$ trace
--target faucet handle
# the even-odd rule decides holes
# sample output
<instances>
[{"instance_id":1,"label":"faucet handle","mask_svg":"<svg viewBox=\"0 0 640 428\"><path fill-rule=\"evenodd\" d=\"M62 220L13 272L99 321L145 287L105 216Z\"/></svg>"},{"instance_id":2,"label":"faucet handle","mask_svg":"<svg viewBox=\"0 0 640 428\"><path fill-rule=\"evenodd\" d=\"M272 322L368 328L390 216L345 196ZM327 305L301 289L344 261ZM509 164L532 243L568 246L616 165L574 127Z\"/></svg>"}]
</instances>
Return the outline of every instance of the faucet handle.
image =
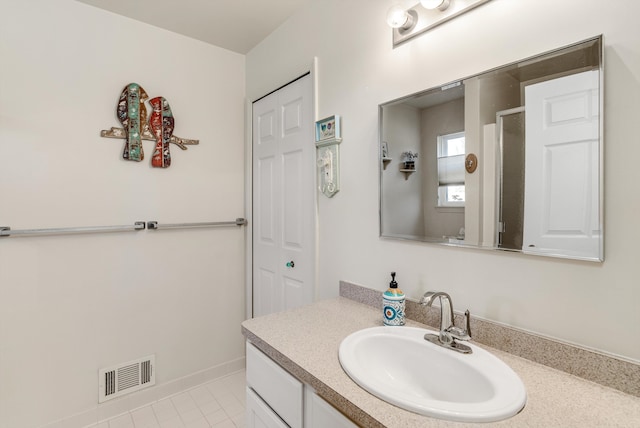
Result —
<instances>
[{"instance_id":1,"label":"faucet handle","mask_svg":"<svg viewBox=\"0 0 640 428\"><path fill-rule=\"evenodd\" d=\"M450 334L454 339L467 341L471 339L470 318L470 312L467 308L464 315L464 319L465 329L460 328L453 325L445 331Z\"/></svg>"},{"instance_id":2,"label":"faucet handle","mask_svg":"<svg viewBox=\"0 0 640 428\"><path fill-rule=\"evenodd\" d=\"M468 335L470 339L472 335L471 333L470 322L470 311L467 309L465 312L464 317L465 323L465 327L467 335Z\"/></svg>"}]
</instances>

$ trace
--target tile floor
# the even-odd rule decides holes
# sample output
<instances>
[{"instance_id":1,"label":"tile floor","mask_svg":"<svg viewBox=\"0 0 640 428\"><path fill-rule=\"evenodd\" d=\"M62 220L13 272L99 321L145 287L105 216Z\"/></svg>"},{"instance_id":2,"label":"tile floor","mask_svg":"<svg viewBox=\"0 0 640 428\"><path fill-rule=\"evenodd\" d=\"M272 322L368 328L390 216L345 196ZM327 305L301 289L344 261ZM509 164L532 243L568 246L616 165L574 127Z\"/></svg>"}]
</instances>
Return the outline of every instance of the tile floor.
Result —
<instances>
[{"instance_id":1,"label":"tile floor","mask_svg":"<svg viewBox=\"0 0 640 428\"><path fill-rule=\"evenodd\" d=\"M100 423L92 425L86 428L233 428L245 428L245 388L246 376L243 370L185 391L180 393Z\"/></svg>"}]
</instances>

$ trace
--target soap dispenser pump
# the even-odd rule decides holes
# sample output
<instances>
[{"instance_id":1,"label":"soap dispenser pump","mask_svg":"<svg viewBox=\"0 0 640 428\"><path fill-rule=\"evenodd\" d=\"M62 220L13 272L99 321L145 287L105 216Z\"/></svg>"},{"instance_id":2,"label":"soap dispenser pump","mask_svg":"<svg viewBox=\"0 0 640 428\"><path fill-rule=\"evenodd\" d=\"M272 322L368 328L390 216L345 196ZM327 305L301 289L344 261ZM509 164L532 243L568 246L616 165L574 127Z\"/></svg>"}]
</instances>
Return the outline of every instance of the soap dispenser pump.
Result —
<instances>
[{"instance_id":1,"label":"soap dispenser pump","mask_svg":"<svg viewBox=\"0 0 640 428\"><path fill-rule=\"evenodd\" d=\"M384 325L393 326L400 326L405 325L405 296L401 289L398 288L398 284L395 280L396 272L391 272L392 280L389 285L389 289L383 293L383 321Z\"/></svg>"}]
</instances>

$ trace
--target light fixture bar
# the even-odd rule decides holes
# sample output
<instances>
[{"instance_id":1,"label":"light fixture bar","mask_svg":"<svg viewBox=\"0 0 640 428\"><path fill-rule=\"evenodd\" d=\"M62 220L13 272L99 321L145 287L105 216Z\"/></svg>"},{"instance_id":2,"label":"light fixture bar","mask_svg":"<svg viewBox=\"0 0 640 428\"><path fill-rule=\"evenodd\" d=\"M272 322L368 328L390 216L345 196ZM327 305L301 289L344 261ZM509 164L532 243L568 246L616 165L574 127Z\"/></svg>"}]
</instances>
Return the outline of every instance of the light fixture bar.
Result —
<instances>
[{"instance_id":1,"label":"light fixture bar","mask_svg":"<svg viewBox=\"0 0 640 428\"><path fill-rule=\"evenodd\" d=\"M431 10L425 8L419 3L406 12L410 14L416 16L415 21L409 29L397 28L392 28L393 38L393 46L396 47L403 43L428 31L436 27L492 0L456 0L450 2L450 5L444 10L435 9Z\"/></svg>"}]
</instances>

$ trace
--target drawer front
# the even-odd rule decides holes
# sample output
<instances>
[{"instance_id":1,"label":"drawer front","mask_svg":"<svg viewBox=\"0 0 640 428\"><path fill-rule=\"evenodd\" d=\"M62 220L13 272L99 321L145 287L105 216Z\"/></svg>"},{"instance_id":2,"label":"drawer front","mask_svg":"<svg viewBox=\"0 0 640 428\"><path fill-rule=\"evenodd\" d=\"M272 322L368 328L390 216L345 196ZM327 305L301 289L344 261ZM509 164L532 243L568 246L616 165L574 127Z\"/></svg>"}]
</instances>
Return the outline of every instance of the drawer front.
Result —
<instances>
[{"instance_id":1,"label":"drawer front","mask_svg":"<svg viewBox=\"0 0 640 428\"><path fill-rule=\"evenodd\" d=\"M269 406L266 405L256 394L252 389L247 387L246 416L246 424L247 428L288 428L288 427Z\"/></svg>"},{"instance_id":2,"label":"drawer front","mask_svg":"<svg viewBox=\"0 0 640 428\"><path fill-rule=\"evenodd\" d=\"M314 389L307 385L305 388L305 428L357 428L357 425L355 424L340 412L315 393Z\"/></svg>"},{"instance_id":3,"label":"drawer front","mask_svg":"<svg viewBox=\"0 0 640 428\"><path fill-rule=\"evenodd\" d=\"M303 412L303 384L296 379L254 346L247 342L246 357L246 374L247 384L292 428L302 428Z\"/></svg>"}]
</instances>

